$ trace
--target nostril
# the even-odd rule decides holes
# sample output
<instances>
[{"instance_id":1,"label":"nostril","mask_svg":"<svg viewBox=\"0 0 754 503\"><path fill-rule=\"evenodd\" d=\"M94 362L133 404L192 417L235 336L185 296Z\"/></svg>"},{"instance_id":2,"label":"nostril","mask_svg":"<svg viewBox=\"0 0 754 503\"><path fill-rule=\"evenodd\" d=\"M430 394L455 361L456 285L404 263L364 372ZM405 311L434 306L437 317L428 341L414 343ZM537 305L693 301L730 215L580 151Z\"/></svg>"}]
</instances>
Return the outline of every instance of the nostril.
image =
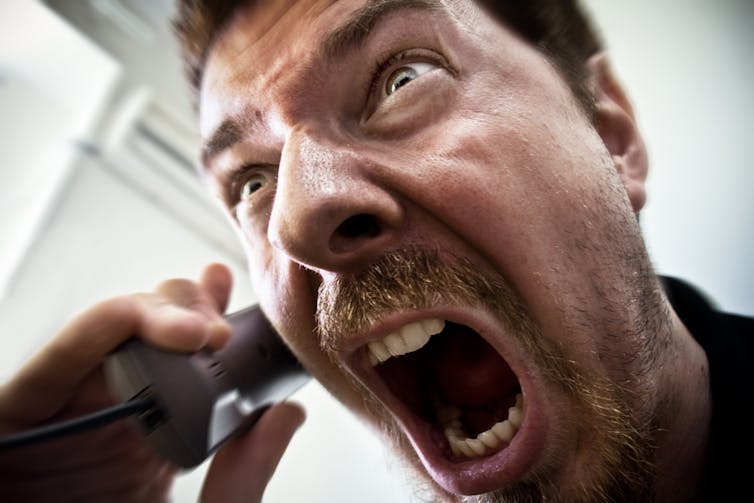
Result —
<instances>
[{"instance_id":1,"label":"nostril","mask_svg":"<svg viewBox=\"0 0 754 503\"><path fill-rule=\"evenodd\" d=\"M359 243L365 238L373 238L379 236L382 230L379 221L374 215L366 214L357 214L348 218L337 227L331 239L331 246L334 251L341 252L351 251L354 247L358 247Z\"/></svg>"},{"instance_id":2,"label":"nostril","mask_svg":"<svg viewBox=\"0 0 754 503\"><path fill-rule=\"evenodd\" d=\"M339 236L343 238L374 237L380 234L380 226L376 219L373 215L365 214L359 214L350 217L339 225L335 232Z\"/></svg>"}]
</instances>

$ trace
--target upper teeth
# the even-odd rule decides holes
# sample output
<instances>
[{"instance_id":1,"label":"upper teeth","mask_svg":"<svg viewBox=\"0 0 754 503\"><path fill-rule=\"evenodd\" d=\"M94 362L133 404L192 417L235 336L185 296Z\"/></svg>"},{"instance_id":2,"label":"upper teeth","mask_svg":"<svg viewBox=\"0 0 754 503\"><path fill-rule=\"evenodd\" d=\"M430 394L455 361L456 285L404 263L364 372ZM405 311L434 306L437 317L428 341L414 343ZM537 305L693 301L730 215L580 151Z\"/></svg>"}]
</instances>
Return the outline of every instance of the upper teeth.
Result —
<instances>
[{"instance_id":1,"label":"upper teeth","mask_svg":"<svg viewBox=\"0 0 754 503\"><path fill-rule=\"evenodd\" d=\"M410 323L402 327L397 331L389 334L381 340L368 343L369 358L372 365L376 365L385 361L391 357L403 355L417 350L423 347L429 340L431 336L439 333L444 329L445 321L437 318L432 318Z\"/></svg>"}]
</instances>

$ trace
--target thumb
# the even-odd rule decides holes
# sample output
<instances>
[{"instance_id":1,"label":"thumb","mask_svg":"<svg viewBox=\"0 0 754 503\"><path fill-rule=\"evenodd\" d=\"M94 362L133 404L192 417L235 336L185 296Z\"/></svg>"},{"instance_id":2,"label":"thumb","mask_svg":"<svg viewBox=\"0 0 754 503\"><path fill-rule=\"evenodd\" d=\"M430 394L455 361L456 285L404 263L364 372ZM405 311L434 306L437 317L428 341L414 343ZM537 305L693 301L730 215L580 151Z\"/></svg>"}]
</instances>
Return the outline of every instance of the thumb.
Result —
<instances>
[{"instance_id":1,"label":"thumb","mask_svg":"<svg viewBox=\"0 0 754 503\"><path fill-rule=\"evenodd\" d=\"M204 503L256 503L261 501L266 487L293 435L305 419L305 413L299 405L285 402L273 406L267 410L249 432L228 442L214 457L209 469L202 489L200 501Z\"/></svg>"}]
</instances>

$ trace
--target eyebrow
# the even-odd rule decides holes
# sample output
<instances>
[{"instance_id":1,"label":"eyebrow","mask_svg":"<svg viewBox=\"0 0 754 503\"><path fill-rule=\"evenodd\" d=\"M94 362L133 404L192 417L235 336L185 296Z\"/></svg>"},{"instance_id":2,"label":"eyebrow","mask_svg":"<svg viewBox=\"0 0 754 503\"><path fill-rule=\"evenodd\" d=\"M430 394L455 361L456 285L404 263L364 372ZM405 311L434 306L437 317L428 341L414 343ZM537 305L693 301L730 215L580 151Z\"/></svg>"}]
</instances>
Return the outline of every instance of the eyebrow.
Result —
<instances>
[{"instance_id":1,"label":"eyebrow","mask_svg":"<svg viewBox=\"0 0 754 503\"><path fill-rule=\"evenodd\" d=\"M333 61L344 57L350 52L357 49L363 45L379 22L390 14L403 9L438 10L444 8L440 0L371 0L365 5L355 10L343 23L326 35L319 47L320 52L328 60ZM259 113L246 109L241 112L225 119L204 144L201 149L201 158L202 166L206 169L211 161L221 153L243 140L244 128L254 122L254 118L258 118Z\"/></svg>"},{"instance_id":2,"label":"eyebrow","mask_svg":"<svg viewBox=\"0 0 754 503\"><path fill-rule=\"evenodd\" d=\"M327 35L321 45L321 51L327 59L338 59L349 52L362 46L376 25L389 14L402 9L438 10L442 8L440 0L372 0L365 5L354 11L345 22Z\"/></svg>"},{"instance_id":3,"label":"eyebrow","mask_svg":"<svg viewBox=\"0 0 754 503\"><path fill-rule=\"evenodd\" d=\"M235 117L225 119L202 147L201 152L201 159L202 165L206 167L212 159L241 141L243 135L241 127L241 122L236 115Z\"/></svg>"}]
</instances>

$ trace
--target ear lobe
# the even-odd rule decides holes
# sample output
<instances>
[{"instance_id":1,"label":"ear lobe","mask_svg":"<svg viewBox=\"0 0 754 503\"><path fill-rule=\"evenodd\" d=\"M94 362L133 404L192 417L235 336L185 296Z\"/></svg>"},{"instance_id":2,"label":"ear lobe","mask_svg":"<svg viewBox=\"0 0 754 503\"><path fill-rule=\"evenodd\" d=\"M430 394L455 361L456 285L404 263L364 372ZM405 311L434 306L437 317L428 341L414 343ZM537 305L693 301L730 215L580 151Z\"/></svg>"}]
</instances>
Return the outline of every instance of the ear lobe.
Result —
<instances>
[{"instance_id":1,"label":"ear lobe","mask_svg":"<svg viewBox=\"0 0 754 503\"><path fill-rule=\"evenodd\" d=\"M635 120L633 109L620 83L614 74L604 53L600 53L588 59L587 66L590 70L592 88L595 100L595 126L613 160L615 167L621 178L635 212L639 212L646 202L645 182L648 169L648 159L646 149Z\"/></svg>"}]
</instances>

